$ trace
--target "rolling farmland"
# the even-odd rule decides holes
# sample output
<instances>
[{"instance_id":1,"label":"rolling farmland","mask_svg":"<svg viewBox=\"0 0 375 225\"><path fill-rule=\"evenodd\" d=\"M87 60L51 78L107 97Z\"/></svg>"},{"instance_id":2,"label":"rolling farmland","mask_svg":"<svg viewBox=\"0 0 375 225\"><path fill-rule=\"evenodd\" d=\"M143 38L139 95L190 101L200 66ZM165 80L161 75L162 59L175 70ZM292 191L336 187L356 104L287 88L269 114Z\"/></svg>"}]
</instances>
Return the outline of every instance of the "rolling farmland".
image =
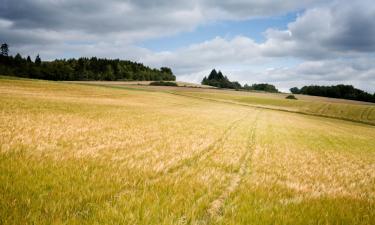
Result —
<instances>
[{"instance_id":1,"label":"rolling farmland","mask_svg":"<svg viewBox=\"0 0 375 225\"><path fill-rule=\"evenodd\" d=\"M112 82L89 82L65 83L0 77L0 224L372 224L375 218L375 105L358 102L296 95L299 100L285 100L286 95L229 91L212 89L181 87L154 87Z\"/></svg>"}]
</instances>

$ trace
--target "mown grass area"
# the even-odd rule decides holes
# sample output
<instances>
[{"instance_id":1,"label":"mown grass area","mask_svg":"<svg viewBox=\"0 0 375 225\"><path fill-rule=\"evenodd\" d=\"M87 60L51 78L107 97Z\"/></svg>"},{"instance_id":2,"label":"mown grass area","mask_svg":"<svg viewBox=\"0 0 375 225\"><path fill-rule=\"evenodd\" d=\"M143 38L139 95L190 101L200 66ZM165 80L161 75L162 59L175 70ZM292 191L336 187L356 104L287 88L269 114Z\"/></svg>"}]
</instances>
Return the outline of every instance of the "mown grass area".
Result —
<instances>
[{"instance_id":1,"label":"mown grass area","mask_svg":"<svg viewBox=\"0 0 375 225\"><path fill-rule=\"evenodd\" d=\"M202 99L168 93L163 88L146 91L122 88L30 80L12 80L2 76L0 87L0 224L371 224L375 219L375 126L340 120L258 108ZM206 96L205 90L197 90L195 95L201 94ZM220 96L214 96L223 101L228 101Z\"/></svg>"}]
</instances>

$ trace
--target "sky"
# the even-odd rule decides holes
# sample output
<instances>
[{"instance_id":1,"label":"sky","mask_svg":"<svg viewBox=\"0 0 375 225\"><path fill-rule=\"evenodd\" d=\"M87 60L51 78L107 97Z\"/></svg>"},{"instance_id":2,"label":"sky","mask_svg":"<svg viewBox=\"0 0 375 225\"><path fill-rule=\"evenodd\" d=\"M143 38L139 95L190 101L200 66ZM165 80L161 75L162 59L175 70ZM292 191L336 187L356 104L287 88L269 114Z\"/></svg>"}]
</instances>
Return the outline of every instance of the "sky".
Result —
<instances>
[{"instance_id":1,"label":"sky","mask_svg":"<svg viewBox=\"0 0 375 225\"><path fill-rule=\"evenodd\" d=\"M231 79L243 83L271 83L284 92L293 86L316 85L350 84L372 93L375 92L375 2L371 0L184 0L168 1L164 0L0 0L0 42L8 42L12 56L18 53L34 57L39 53L43 61L59 58L98 57L117 58L141 62L151 67L169 66L180 81L199 83L213 68L220 70Z\"/></svg>"}]
</instances>

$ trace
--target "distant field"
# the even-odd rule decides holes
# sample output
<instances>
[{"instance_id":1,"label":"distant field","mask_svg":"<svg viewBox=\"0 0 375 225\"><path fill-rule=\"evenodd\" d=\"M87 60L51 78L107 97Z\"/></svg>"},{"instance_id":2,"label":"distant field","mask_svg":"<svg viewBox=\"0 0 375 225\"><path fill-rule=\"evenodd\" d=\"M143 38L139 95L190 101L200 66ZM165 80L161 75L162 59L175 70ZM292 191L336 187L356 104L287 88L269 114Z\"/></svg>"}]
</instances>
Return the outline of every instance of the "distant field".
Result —
<instances>
[{"instance_id":1,"label":"distant field","mask_svg":"<svg viewBox=\"0 0 375 225\"><path fill-rule=\"evenodd\" d=\"M143 83L142 86L136 86L134 83L112 82L91 81L93 82L75 82L73 83L98 85L116 88L135 88L160 92L161 91L181 96L192 97L203 100L213 100L219 102L231 103L239 105L258 107L299 113L333 118L337 118L345 120L365 123L375 125L375 104L371 103L348 100L302 95L295 95L299 100L289 100L284 98L289 94L281 94L258 92L250 92L229 90L207 89L202 85L203 88L179 87L161 87L147 86L148 83Z\"/></svg>"},{"instance_id":2,"label":"distant field","mask_svg":"<svg viewBox=\"0 0 375 225\"><path fill-rule=\"evenodd\" d=\"M299 101L286 100L284 95L214 90L199 88L137 86L128 84L91 82L76 84L0 77L0 224L372 224L375 219L375 125L375 105L357 102L304 96L298 96Z\"/></svg>"},{"instance_id":3,"label":"distant field","mask_svg":"<svg viewBox=\"0 0 375 225\"><path fill-rule=\"evenodd\" d=\"M353 121L367 123L375 125L375 104L368 104L361 102L325 98L297 95L298 100L293 100L285 99L286 95L284 94L250 94L238 95L232 93L198 92L175 92L188 96L192 96L204 99L213 100L251 106L294 112L336 118Z\"/></svg>"},{"instance_id":4,"label":"distant field","mask_svg":"<svg viewBox=\"0 0 375 225\"><path fill-rule=\"evenodd\" d=\"M152 82L150 81L66 81L66 83L86 84L106 85L126 86L127 85L133 86L136 85L148 85ZM195 87L202 88L207 88L214 89L216 88L211 86L198 84L190 83L186 82L176 81L177 85L181 87L192 87L197 88Z\"/></svg>"}]
</instances>

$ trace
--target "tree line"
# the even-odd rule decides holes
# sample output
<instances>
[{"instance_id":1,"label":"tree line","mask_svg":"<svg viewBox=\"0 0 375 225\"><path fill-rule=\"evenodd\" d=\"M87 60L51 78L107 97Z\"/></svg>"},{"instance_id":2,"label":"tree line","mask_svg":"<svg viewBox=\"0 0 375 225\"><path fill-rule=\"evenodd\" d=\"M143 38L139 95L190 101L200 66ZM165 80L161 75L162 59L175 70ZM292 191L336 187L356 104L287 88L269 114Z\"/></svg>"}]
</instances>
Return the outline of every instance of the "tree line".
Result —
<instances>
[{"instance_id":1,"label":"tree line","mask_svg":"<svg viewBox=\"0 0 375 225\"><path fill-rule=\"evenodd\" d=\"M155 81L175 81L176 78L171 69L167 67L162 67L159 69L153 69L142 64L126 60L98 58L94 57L88 58L82 57L78 59L58 59L49 62L45 61L42 61L38 54L33 62L29 55L25 58L18 54L14 56L9 56L9 46L5 43L1 45L0 60L0 74L20 77L41 79L50 80L106 80L110 81L121 80L137 80L142 81L146 80Z\"/></svg>"},{"instance_id":2,"label":"tree line","mask_svg":"<svg viewBox=\"0 0 375 225\"><path fill-rule=\"evenodd\" d=\"M251 86L247 84L246 83L243 87L244 90L249 90L262 91L274 93L279 93L279 91L274 85L265 83L262 83L258 84L252 84Z\"/></svg>"},{"instance_id":3,"label":"tree line","mask_svg":"<svg viewBox=\"0 0 375 225\"><path fill-rule=\"evenodd\" d=\"M247 91L254 90L258 91L275 92L275 93L279 92L274 85L264 83L260 84L254 84L250 85L246 84L243 87L239 82L235 81L231 81L226 77L228 76L223 75L221 71L216 72L216 69L213 69L207 77L205 76L202 81L201 84L206 85L208 85L220 88L224 88L240 90L249 90Z\"/></svg>"},{"instance_id":4,"label":"tree line","mask_svg":"<svg viewBox=\"0 0 375 225\"><path fill-rule=\"evenodd\" d=\"M375 104L375 92L374 94L370 94L362 90L355 88L351 85L350 85L338 84L340 85L326 86L321 86L315 85L305 86L300 89L296 87L291 88L290 91L294 94L301 94L317 96L336 98L363 101L370 102L374 102Z\"/></svg>"}]
</instances>

